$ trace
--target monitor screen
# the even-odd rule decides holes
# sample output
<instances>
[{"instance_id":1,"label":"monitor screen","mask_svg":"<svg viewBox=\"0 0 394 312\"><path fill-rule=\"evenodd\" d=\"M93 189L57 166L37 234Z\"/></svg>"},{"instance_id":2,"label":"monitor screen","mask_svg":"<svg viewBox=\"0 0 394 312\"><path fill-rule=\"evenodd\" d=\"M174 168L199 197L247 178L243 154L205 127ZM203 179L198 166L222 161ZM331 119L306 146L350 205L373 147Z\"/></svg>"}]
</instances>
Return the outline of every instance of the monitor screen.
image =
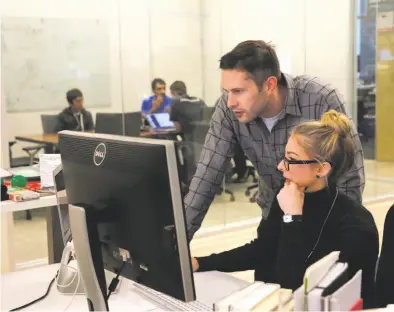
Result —
<instances>
[{"instance_id":1,"label":"monitor screen","mask_svg":"<svg viewBox=\"0 0 394 312\"><path fill-rule=\"evenodd\" d=\"M155 114L151 114L147 115L147 118L149 123L153 130L154 129L171 129L175 128L175 127L174 123L170 120L170 116L169 113L159 113Z\"/></svg>"},{"instance_id":2,"label":"monitor screen","mask_svg":"<svg viewBox=\"0 0 394 312\"><path fill-rule=\"evenodd\" d=\"M68 207L66 191L63 173L62 165L60 164L54 171L53 175L54 177L54 184L57 201L58 212L59 216L61 229L62 233L63 241L65 245L71 240L71 232Z\"/></svg>"},{"instance_id":3,"label":"monitor screen","mask_svg":"<svg viewBox=\"0 0 394 312\"><path fill-rule=\"evenodd\" d=\"M184 301L195 300L194 283L192 272L189 245L187 240L186 225L177 164L176 142L171 141L66 131L59 134L59 143L69 204L83 208L86 213L86 224L89 240L86 248L90 249L101 289L106 288L101 272L105 269L120 275ZM73 219L70 217L74 246L82 235L78 235L79 228L73 228Z\"/></svg>"}]
</instances>

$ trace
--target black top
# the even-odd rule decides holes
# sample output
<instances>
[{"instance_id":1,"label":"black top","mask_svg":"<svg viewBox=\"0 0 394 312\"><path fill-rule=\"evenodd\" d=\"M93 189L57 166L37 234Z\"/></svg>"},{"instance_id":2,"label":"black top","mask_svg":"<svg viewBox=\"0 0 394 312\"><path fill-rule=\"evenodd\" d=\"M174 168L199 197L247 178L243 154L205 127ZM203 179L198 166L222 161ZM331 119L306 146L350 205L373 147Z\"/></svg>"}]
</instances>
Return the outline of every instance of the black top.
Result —
<instances>
[{"instance_id":1,"label":"black top","mask_svg":"<svg viewBox=\"0 0 394 312\"><path fill-rule=\"evenodd\" d=\"M385 219L382 240L382 244L376 278L376 286L377 302L377 306L381 307L385 307L389 304L394 304L394 292L393 288L394 282L394 206L393 204L387 213Z\"/></svg>"},{"instance_id":2,"label":"black top","mask_svg":"<svg viewBox=\"0 0 394 312\"><path fill-rule=\"evenodd\" d=\"M197 259L199 263L199 271L217 270L227 272L250 270L255 270L255 280L279 284L284 288L295 290L303 284L303 277L307 267L333 251L340 251L339 261L348 263L349 278L353 276L358 270L362 268L362 294L365 308L374 305L374 272L378 254L378 232L373 218L370 212L359 203L340 192L325 225L320 239L312 255L308 257L317 241L323 224L329 212L336 194L335 188L325 189L312 193L305 193L302 221L287 223L283 223L283 213L275 197L268 219L260 222L257 232L257 238L250 243L232 250Z\"/></svg>"},{"instance_id":3,"label":"black top","mask_svg":"<svg viewBox=\"0 0 394 312\"><path fill-rule=\"evenodd\" d=\"M56 125L55 132L58 132L63 130L82 131L81 122L81 116L83 116L84 131L94 130L94 124L93 119L91 113L86 110L87 109L82 109L79 114L73 111L72 107L68 107L63 110L58 116Z\"/></svg>"},{"instance_id":4,"label":"black top","mask_svg":"<svg viewBox=\"0 0 394 312\"><path fill-rule=\"evenodd\" d=\"M175 122L179 122L182 128L182 133L187 134L192 131L192 123L196 121L200 121L202 119L203 109L206 106L204 101L202 99L195 97L191 97L185 94L185 96L173 99L171 106L170 120Z\"/></svg>"}]
</instances>

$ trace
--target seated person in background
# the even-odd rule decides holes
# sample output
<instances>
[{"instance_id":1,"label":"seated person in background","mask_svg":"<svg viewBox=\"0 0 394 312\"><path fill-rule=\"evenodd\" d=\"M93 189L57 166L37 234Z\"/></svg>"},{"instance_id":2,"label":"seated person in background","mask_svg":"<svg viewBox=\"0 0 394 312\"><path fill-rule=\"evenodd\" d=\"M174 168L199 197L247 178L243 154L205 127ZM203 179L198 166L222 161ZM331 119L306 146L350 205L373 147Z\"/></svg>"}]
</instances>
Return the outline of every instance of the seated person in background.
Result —
<instances>
[{"instance_id":1,"label":"seated person in background","mask_svg":"<svg viewBox=\"0 0 394 312\"><path fill-rule=\"evenodd\" d=\"M171 95L173 99L171 106L170 120L174 122L177 132L187 133L191 131L191 124L196 121L200 121L202 117L202 108L206 106L205 102L201 99L196 97L192 97L187 94L187 89L185 83L182 81L176 81L170 85L170 89Z\"/></svg>"},{"instance_id":2,"label":"seated person in background","mask_svg":"<svg viewBox=\"0 0 394 312\"><path fill-rule=\"evenodd\" d=\"M354 160L354 142L351 136L351 123L345 115L332 110L323 114L321 121L302 122L294 128L286 146L284 159L278 164L278 169L284 174L285 184L274 199L268 219L260 222L257 232L257 238L248 244L225 252L204 257L192 259L193 271L217 270L227 272L250 270L255 270L255 280L280 284L284 288L295 290L302 285L306 269L312 264L333 251L340 251L340 261L348 263L349 278L353 276L358 270L362 269L362 295L365 307L370 307L374 301L374 272L379 249L377 228L370 212L357 201L338 190L335 182L350 169Z\"/></svg>"},{"instance_id":3,"label":"seated person in background","mask_svg":"<svg viewBox=\"0 0 394 312\"><path fill-rule=\"evenodd\" d=\"M94 131L94 124L93 119L91 113L86 110L83 106L84 99L82 92L78 89L71 89L66 93L66 97L70 107L65 108L58 116L57 120L57 124L54 131L58 132L63 130L82 131Z\"/></svg>"},{"instance_id":4,"label":"seated person in background","mask_svg":"<svg viewBox=\"0 0 394 312\"><path fill-rule=\"evenodd\" d=\"M143 115L155 113L161 113L170 111L171 102L171 98L165 94L166 90L166 85L165 81L159 78L155 78L151 84L153 95L143 100L142 105L141 111Z\"/></svg>"}]
</instances>

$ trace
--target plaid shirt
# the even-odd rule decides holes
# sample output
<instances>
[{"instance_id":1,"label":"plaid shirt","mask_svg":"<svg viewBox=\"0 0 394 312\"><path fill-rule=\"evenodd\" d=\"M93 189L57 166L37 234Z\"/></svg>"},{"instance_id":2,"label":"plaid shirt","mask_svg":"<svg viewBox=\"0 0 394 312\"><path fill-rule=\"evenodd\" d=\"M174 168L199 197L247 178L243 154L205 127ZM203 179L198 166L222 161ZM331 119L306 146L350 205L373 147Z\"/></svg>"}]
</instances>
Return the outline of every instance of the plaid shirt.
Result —
<instances>
[{"instance_id":1,"label":"plaid shirt","mask_svg":"<svg viewBox=\"0 0 394 312\"><path fill-rule=\"evenodd\" d=\"M211 120L210 126L195 174L191 182L188 193L184 200L189 238L191 239L200 226L215 195L219 189L222 182L226 166L233 156L235 144L240 144L246 155L253 164L259 175L259 195L257 202L262 209L263 218L267 217L276 192L280 190L284 182L283 174L277 170L278 163L283 159L288 138L293 127L303 121L320 119L323 113L331 109L346 113L343 99L337 90L330 85L323 83L318 77L302 76L293 77L284 74L288 90L287 101L284 109L279 116L279 120L270 132L265 125L262 119L258 118L248 123L241 123L231 110L227 106L227 95L223 95ZM360 201L365 183L362 147L355 126L352 133L356 146L356 155L352 169L338 182L338 187L351 197Z\"/></svg>"}]
</instances>

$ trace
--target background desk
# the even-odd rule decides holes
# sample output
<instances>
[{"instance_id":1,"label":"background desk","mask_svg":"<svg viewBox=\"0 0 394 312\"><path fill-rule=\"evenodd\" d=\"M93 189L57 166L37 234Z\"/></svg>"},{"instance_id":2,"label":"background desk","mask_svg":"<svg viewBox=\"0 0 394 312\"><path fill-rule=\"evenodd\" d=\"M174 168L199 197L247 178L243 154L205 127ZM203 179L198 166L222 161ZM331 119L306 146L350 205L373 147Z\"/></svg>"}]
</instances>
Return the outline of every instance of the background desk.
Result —
<instances>
[{"instance_id":1,"label":"background desk","mask_svg":"<svg viewBox=\"0 0 394 312\"><path fill-rule=\"evenodd\" d=\"M55 132L54 134L42 134L36 135L16 136L15 138L16 140L21 141L32 143L41 144L57 145L58 143L58 136Z\"/></svg>"},{"instance_id":2,"label":"background desk","mask_svg":"<svg viewBox=\"0 0 394 312\"><path fill-rule=\"evenodd\" d=\"M16 267L13 242L14 242L14 225L13 212L27 210L31 210L39 208L47 208L47 224L48 246L48 257L49 263L55 262L55 254L56 249L63 248L63 243L61 240L59 245L58 238L56 242L53 235L56 228L53 221L59 223L59 220L54 220L53 216L57 210L57 201L55 195L46 196L36 200L22 202L4 201L0 203L1 217L1 245L2 257L1 272L7 272L14 271ZM60 251L60 255L61 257L61 249Z\"/></svg>"},{"instance_id":3,"label":"background desk","mask_svg":"<svg viewBox=\"0 0 394 312\"><path fill-rule=\"evenodd\" d=\"M48 287L50 281L55 275L59 267L59 263L38 268L4 274L1 277L1 310L9 311L11 309L27 303L43 295ZM247 285L248 283L226 274L213 271L215 272L194 273L197 298L200 302L210 305L221 298ZM110 310L117 311L144 311L161 310L156 304L133 290L133 283L127 279L122 279L120 286L119 292L111 295L109 302ZM47 311L63 311L71 301L71 295L63 295L58 292L55 283L54 283L48 297L24 310ZM87 311L88 309L86 298L84 295L76 295L73 300L69 310L70 311L80 310Z\"/></svg>"}]
</instances>

